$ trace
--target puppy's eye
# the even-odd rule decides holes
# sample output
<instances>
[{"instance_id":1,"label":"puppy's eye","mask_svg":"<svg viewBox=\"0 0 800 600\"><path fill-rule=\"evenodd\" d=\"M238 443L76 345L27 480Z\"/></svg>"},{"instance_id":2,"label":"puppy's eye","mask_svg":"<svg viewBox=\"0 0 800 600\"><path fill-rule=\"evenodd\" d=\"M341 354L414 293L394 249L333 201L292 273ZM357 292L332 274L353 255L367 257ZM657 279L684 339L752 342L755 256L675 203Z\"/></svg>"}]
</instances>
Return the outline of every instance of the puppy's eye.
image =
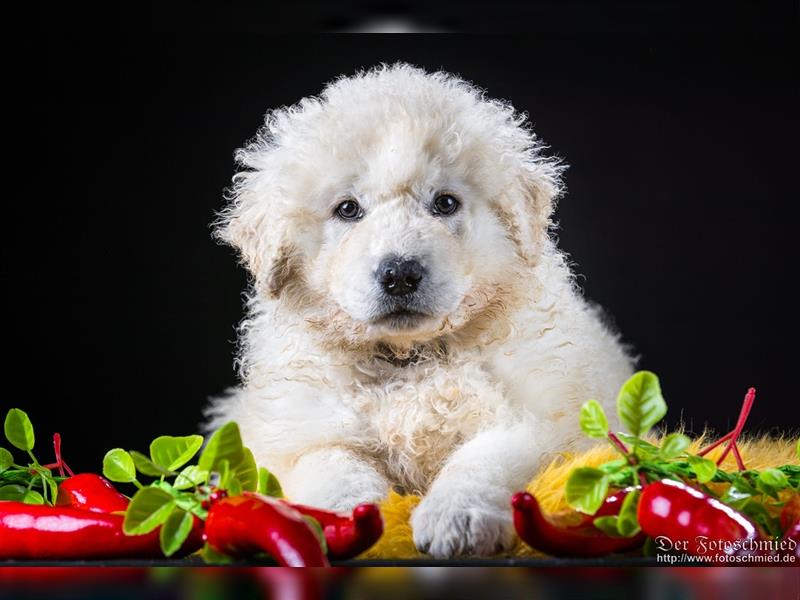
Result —
<instances>
[{"instance_id":1,"label":"puppy's eye","mask_svg":"<svg viewBox=\"0 0 800 600\"><path fill-rule=\"evenodd\" d=\"M441 194L434 199L432 206L433 214L447 216L454 214L458 210L460 203L455 197L449 194Z\"/></svg>"},{"instance_id":2,"label":"puppy's eye","mask_svg":"<svg viewBox=\"0 0 800 600\"><path fill-rule=\"evenodd\" d=\"M354 200L350 199L342 202L335 208L335 214L341 219L349 221L357 220L363 217L364 213L360 205Z\"/></svg>"}]
</instances>

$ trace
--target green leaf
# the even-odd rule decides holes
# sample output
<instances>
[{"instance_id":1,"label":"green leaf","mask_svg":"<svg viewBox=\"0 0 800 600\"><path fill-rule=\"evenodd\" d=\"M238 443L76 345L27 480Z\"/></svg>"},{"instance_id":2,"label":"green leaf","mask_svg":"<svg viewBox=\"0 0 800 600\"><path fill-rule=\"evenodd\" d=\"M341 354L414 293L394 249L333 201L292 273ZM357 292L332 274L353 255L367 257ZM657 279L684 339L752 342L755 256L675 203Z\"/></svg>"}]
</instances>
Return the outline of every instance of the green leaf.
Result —
<instances>
[{"instance_id":1,"label":"green leaf","mask_svg":"<svg viewBox=\"0 0 800 600\"><path fill-rule=\"evenodd\" d=\"M151 477L173 476L175 473L157 465L146 456L140 452L131 450L130 454L134 462L135 468L142 474Z\"/></svg>"},{"instance_id":2,"label":"green leaf","mask_svg":"<svg viewBox=\"0 0 800 600\"><path fill-rule=\"evenodd\" d=\"M11 453L7 449L0 447L0 473L6 470L13 465L13 457Z\"/></svg>"},{"instance_id":3,"label":"green leaf","mask_svg":"<svg viewBox=\"0 0 800 600\"><path fill-rule=\"evenodd\" d=\"M152 441L150 447L150 456L152 461L157 465L169 471L174 471L187 463L197 452L203 444L204 438L199 435L191 435L182 437L165 436L161 436Z\"/></svg>"},{"instance_id":4,"label":"green leaf","mask_svg":"<svg viewBox=\"0 0 800 600\"><path fill-rule=\"evenodd\" d=\"M169 493L156 487L147 487L137 491L133 497L126 512L122 530L128 535L139 535L148 533L166 521L175 506L175 500Z\"/></svg>"},{"instance_id":5,"label":"green leaf","mask_svg":"<svg viewBox=\"0 0 800 600\"><path fill-rule=\"evenodd\" d=\"M209 544L206 543L200 553L200 555L205 563L222 565L234 563L235 559L218 551Z\"/></svg>"},{"instance_id":6,"label":"green leaf","mask_svg":"<svg viewBox=\"0 0 800 600\"><path fill-rule=\"evenodd\" d=\"M233 475L240 485L243 491L256 491L258 486L258 469L252 453L249 448L243 448L243 457L241 461L233 470Z\"/></svg>"},{"instance_id":7,"label":"green leaf","mask_svg":"<svg viewBox=\"0 0 800 600\"><path fill-rule=\"evenodd\" d=\"M175 479L174 486L175 489L181 490L200 485L207 480L209 473L200 469L197 465L189 465L182 470Z\"/></svg>"},{"instance_id":8,"label":"green leaf","mask_svg":"<svg viewBox=\"0 0 800 600\"><path fill-rule=\"evenodd\" d=\"M662 458L667 459L678 457L680 455L688 448L691 443L690 438L683 434L679 433L672 433L665 437L659 450L659 454Z\"/></svg>"},{"instance_id":9,"label":"green leaf","mask_svg":"<svg viewBox=\"0 0 800 600\"><path fill-rule=\"evenodd\" d=\"M210 472L217 471L220 461L227 460L230 467L237 467L244 455L240 432L238 426L235 422L229 422L214 433L200 456L198 463L199 468Z\"/></svg>"},{"instance_id":10,"label":"green leaf","mask_svg":"<svg viewBox=\"0 0 800 600\"><path fill-rule=\"evenodd\" d=\"M567 503L573 508L585 514L594 514L602 504L607 494L609 485L609 476L601 470L589 467L580 467L572 471L566 484L565 494Z\"/></svg>"},{"instance_id":11,"label":"green leaf","mask_svg":"<svg viewBox=\"0 0 800 600\"><path fill-rule=\"evenodd\" d=\"M172 511L164 523L159 533L160 546L165 556L169 557L179 550L191 532L193 525L193 518L191 514L179 508Z\"/></svg>"},{"instance_id":12,"label":"green leaf","mask_svg":"<svg viewBox=\"0 0 800 600\"><path fill-rule=\"evenodd\" d=\"M601 405L595 400L589 400L580 408L580 426L585 435L591 438L606 438L609 428L607 418Z\"/></svg>"},{"instance_id":13,"label":"green leaf","mask_svg":"<svg viewBox=\"0 0 800 600\"><path fill-rule=\"evenodd\" d=\"M658 455L660 449L655 445L645 440L623 432L618 432L616 435L624 442L631 445L636 445L639 452L641 455L649 457L654 457Z\"/></svg>"},{"instance_id":14,"label":"green leaf","mask_svg":"<svg viewBox=\"0 0 800 600\"><path fill-rule=\"evenodd\" d=\"M771 468L763 471L759 474L756 480L756 488L763 493L777 499L779 491L785 489L790 485L787 476L781 471L775 468Z\"/></svg>"},{"instance_id":15,"label":"green leaf","mask_svg":"<svg viewBox=\"0 0 800 600\"><path fill-rule=\"evenodd\" d=\"M781 536L782 532L779 518L772 516L766 507L760 503L755 501L751 501L742 507L742 512L771 536L777 537Z\"/></svg>"},{"instance_id":16,"label":"green leaf","mask_svg":"<svg viewBox=\"0 0 800 600\"><path fill-rule=\"evenodd\" d=\"M217 467L217 471L219 476L218 487L225 489L227 489L231 475L230 467L228 459L223 459L219 461Z\"/></svg>"},{"instance_id":17,"label":"green leaf","mask_svg":"<svg viewBox=\"0 0 800 600\"><path fill-rule=\"evenodd\" d=\"M128 483L133 482L136 478L136 471L133 460L130 454L123 449L117 448L107 452L103 460L103 473L105 477L111 481L122 483Z\"/></svg>"},{"instance_id":18,"label":"green leaf","mask_svg":"<svg viewBox=\"0 0 800 600\"><path fill-rule=\"evenodd\" d=\"M258 493L268 496L279 498L283 498L283 494L281 486L278 480L268 469L261 467L258 472Z\"/></svg>"},{"instance_id":19,"label":"green leaf","mask_svg":"<svg viewBox=\"0 0 800 600\"><path fill-rule=\"evenodd\" d=\"M743 490L734 482L727 489L720 499L721 501L735 509L741 511L745 505L749 502L752 497L752 493Z\"/></svg>"},{"instance_id":20,"label":"green leaf","mask_svg":"<svg viewBox=\"0 0 800 600\"><path fill-rule=\"evenodd\" d=\"M33 449L35 442L33 427L27 414L24 411L14 408L9 410L5 420L4 427L5 436L12 445L20 450L29 451Z\"/></svg>"},{"instance_id":21,"label":"green leaf","mask_svg":"<svg viewBox=\"0 0 800 600\"><path fill-rule=\"evenodd\" d=\"M608 516L598 517L593 520L593 525L607 535L611 537L619 537L620 535L618 529L618 517L614 515Z\"/></svg>"},{"instance_id":22,"label":"green leaf","mask_svg":"<svg viewBox=\"0 0 800 600\"><path fill-rule=\"evenodd\" d=\"M617 526L619 534L625 537L631 537L637 534L641 531L637 518L638 506L641 493L639 490L633 490L625 496L619 512Z\"/></svg>"},{"instance_id":23,"label":"green leaf","mask_svg":"<svg viewBox=\"0 0 800 600\"><path fill-rule=\"evenodd\" d=\"M41 494L34 490L30 490L21 485L12 485L14 484L0 487L0 501L10 501L23 502L27 504L34 504L39 505L44 504L44 499Z\"/></svg>"},{"instance_id":24,"label":"green leaf","mask_svg":"<svg viewBox=\"0 0 800 600\"><path fill-rule=\"evenodd\" d=\"M713 479L717 471L716 464L712 460L697 456L689 455L687 461L692 472L700 483L707 483Z\"/></svg>"},{"instance_id":25,"label":"green leaf","mask_svg":"<svg viewBox=\"0 0 800 600\"><path fill-rule=\"evenodd\" d=\"M635 374L622 386L617 399L617 409L620 420L634 436L641 437L666 415L667 409L661 390L658 378L654 373L647 371L640 371Z\"/></svg>"}]
</instances>

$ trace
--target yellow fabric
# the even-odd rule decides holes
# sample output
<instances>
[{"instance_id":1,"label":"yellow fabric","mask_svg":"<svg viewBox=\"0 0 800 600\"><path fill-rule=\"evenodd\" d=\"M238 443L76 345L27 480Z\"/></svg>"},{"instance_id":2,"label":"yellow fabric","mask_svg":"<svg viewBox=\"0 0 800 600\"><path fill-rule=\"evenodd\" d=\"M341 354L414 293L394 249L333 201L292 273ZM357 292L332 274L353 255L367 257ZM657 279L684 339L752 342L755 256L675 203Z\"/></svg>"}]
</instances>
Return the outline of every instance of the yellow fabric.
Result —
<instances>
[{"instance_id":1,"label":"yellow fabric","mask_svg":"<svg viewBox=\"0 0 800 600\"><path fill-rule=\"evenodd\" d=\"M618 453L607 443L577 454L563 453L541 470L528 484L527 491L535 495L546 513L562 511L569 509L563 497L564 486L571 469L580 466L596 466L619 457ZM385 532L379 542L359 558L393 558L400 559L424 557L414 546L409 518L413 509L421 499L417 496L403 496L393 492L382 502L381 507L385 525ZM785 438L772 438L762 437L748 440L740 439L738 445L747 468L760 470L781 465L798 463L795 451L796 442ZM515 547L503 556L533 557L542 555L518 540ZM691 445L688 451L694 453L710 442L701 437ZM722 466L727 470L736 470L736 464L730 452ZM721 446L706 456L715 461L723 450Z\"/></svg>"}]
</instances>

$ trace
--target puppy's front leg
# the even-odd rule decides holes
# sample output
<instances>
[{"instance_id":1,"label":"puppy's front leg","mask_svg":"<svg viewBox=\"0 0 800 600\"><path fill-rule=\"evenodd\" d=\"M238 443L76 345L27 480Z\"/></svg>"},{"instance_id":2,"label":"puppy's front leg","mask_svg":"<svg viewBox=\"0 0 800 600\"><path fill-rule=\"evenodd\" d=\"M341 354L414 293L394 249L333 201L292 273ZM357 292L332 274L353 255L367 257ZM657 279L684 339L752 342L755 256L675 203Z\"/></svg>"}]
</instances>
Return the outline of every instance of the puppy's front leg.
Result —
<instances>
[{"instance_id":1,"label":"puppy's front leg","mask_svg":"<svg viewBox=\"0 0 800 600\"><path fill-rule=\"evenodd\" d=\"M463 555L485 556L495 554L509 548L514 538L510 499L513 492L523 488L534 473L543 450L551 446L543 439L545 432L529 425L517 425L510 427L500 427L482 432L459 448L443 467L430 489L413 513L411 521L415 543L418 549L437 558L446 558Z\"/></svg>"},{"instance_id":2,"label":"puppy's front leg","mask_svg":"<svg viewBox=\"0 0 800 600\"><path fill-rule=\"evenodd\" d=\"M390 487L387 479L375 467L352 451L342 446L332 446L314 449L303 453L282 482L288 497L293 501L318 507L341 511L349 511L357 505L366 502L378 502L384 499L388 493Z\"/></svg>"}]
</instances>

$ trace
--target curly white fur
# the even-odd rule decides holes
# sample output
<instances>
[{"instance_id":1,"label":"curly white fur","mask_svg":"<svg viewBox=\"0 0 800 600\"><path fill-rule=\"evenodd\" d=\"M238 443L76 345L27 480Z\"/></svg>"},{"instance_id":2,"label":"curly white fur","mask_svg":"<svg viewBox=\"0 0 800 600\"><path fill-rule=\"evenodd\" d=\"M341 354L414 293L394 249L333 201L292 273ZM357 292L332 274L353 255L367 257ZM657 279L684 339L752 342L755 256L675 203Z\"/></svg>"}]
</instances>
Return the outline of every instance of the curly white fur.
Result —
<instances>
[{"instance_id":1,"label":"curly white fur","mask_svg":"<svg viewBox=\"0 0 800 600\"><path fill-rule=\"evenodd\" d=\"M235 176L229 203L217 223L219 238L238 248L253 277L247 317L241 326L241 387L212 402L208 429L235 419L258 461L274 469L292 499L340 510L383 498L391 487L425 495L412 518L416 545L435 556L486 555L511 543L509 495L527 481L547 455L579 444L576 410L590 397L610 405L621 382L632 372L632 362L616 336L580 296L565 259L549 235L553 205L560 190L560 164L545 157L524 116L458 78L397 63L334 81L319 96L267 114L265 127L236 157L244 169ZM373 275L380 259L390 253L420 256L426 267L425 317L409 327L391 327L378 319L380 290ZM457 214L447 219L430 214L430 198L446 191L463 202ZM365 209L364 219L346 224L333 215L337 203L352 197Z\"/></svg>"}]
</instances>

